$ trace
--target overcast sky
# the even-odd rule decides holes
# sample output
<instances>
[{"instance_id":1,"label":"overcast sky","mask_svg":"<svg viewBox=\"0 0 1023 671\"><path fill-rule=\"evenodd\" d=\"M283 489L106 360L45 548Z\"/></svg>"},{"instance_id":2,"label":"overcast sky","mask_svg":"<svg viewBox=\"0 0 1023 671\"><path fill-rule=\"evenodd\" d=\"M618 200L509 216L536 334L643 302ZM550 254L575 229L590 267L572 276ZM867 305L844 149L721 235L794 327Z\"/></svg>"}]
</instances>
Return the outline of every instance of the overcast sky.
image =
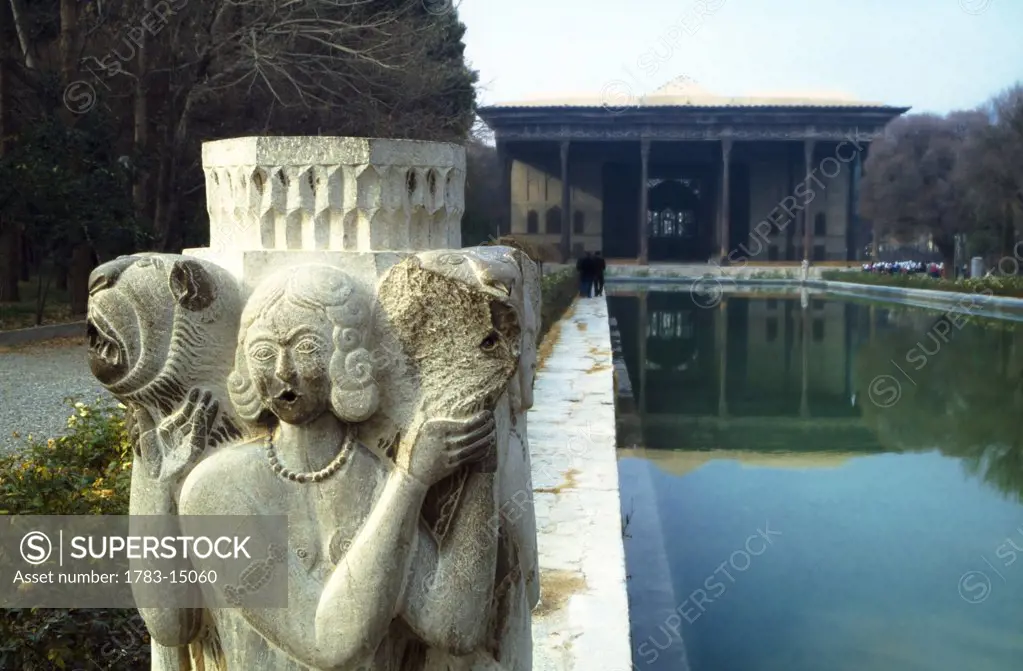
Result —
<instances>
[{"instance_id":1,"label":"overcast sky","mask_svg":"<svg viewBox=\"0 0 1023 671\"><path fill-rule=\"evenodd\" d=\"M709 91L723 95L839 93L867 101L910 106L916 111L946 112L975 106L1023 77L1023 0L460 0L459 13L467 28L467 56L482 78L481 105L569 93L612 96L641 95L680 75L688 75Z\"/></svg>"}]
</instances>

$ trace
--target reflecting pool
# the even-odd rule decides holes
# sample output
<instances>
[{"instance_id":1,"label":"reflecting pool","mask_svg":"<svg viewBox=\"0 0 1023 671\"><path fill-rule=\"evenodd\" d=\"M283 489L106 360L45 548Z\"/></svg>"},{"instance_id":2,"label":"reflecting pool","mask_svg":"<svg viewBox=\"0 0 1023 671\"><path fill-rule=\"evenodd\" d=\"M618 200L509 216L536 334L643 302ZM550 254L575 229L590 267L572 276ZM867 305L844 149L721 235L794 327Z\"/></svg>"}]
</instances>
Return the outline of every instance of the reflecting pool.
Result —
<instances>
[{"instance_id":1,"label":"reflecting pool","mask_svg":"<svg viewBox=\"0 0 1023 671\"><path fill-rule=\"evenodd\" d=\"M687 292L633 292L621 285L611 288L610 311L619 332L634 399L619 406L620 473L635 667L642 670L745 671L1016 671L1023 661L1023 331L1014 324L814 296L801 302L799 293L732 297L711 308L701 308Z\"/></svg>"}]
</instances>

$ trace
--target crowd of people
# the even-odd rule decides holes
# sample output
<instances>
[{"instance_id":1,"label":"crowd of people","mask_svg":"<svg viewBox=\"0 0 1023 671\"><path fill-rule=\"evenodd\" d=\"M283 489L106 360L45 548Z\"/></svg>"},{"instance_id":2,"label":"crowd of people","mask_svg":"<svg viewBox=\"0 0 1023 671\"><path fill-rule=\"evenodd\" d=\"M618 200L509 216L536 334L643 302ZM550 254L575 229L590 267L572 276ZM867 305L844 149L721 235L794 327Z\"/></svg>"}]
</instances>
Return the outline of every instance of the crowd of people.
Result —
<instances>
[{"instance_id":1,"label":"crowd of people","mask_svg":"<svg viewBox=\"0 0 1023 671\"><path fill-rule=\"evenodd\" d=\"M580 284L580 296L588 298L602 295L604 290L606 263L600 251L594 252L586 252L584 256L577 260L576 267ZM937 279L942 277L945 264L938 262L900 261L898 262L886 262L866 263L862 265L862 271L882 274L897 275L910 275L925 274L930 277ZM965 275L965 267L961 270Z\"/></svg>"},{"instance_id":2,"label":"crowd of people","mask_svg":"<svg viewBox=\"0 0 1023 671\"><path fill-rule=\"evenodd\" d=\"M933 278L941 278L944 266L943 263L937 263L933 262L927 263L915 261L902 261L900 262L885 262L869 263L863 264L862 268L863 272L870 272L895 275L898 274L905 274L909 275L918 274L926 274Z\"/></svg>"},{"instance_id":3,"label":"crowd of people","mask_svg":"<svg viewBox=\"0 0 1023 671\"><path fill-rule=\"evenodd\" d=\"M577 261L576 268L579 275L580 287L580 296L588 298L603 295L606 263L599 250L595 254L589 251Z\"/></svg>"}]
</instances>

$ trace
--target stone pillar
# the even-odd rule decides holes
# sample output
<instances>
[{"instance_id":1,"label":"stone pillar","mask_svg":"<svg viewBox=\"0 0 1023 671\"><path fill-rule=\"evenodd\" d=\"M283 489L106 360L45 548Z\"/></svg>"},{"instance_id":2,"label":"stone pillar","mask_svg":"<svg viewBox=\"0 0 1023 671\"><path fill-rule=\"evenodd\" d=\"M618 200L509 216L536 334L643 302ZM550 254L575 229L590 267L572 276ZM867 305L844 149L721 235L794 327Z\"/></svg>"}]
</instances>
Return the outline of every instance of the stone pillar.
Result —
<instances>
[{"instance_id":1,"label":"stone pillar","mask_svg":"<svg viewBox=\"0 0 1023 671\"><path fill-rule=\"evenodd\" d=\"M722 139L721 144L722 152L720 202L718 222L719 246L719 260L723 263L730 252L730 160L732 145L732 139Z\"/></svg>"},{"instance_id":2,"label":"stone pillar","mask_svg":"<svg viewBox=\"0 0 1023 671\"><path fill-rule=\"evenodd\" d=\"M648 265L649 255L648 192L647 188L650 147L650 140L645 138L640 141L641 155L641 170L638 224L639 248L639 257L638 261L640 265Z\"/></svg>"},{"instance_id":3,"label":"stone pillar","mask_svg":"<svg viewBox=\"0 0 1023 671\"><path fill-rule=\"evenodd\" d=\"M497 141L496 146L499 174L499 206L501 214L497 224L497 236L511 235L512 231L512 166L513 160L509 154L507 142Z\"/></svg>"},{"instance_id":4,"label":"stone pillar","mask_svg":"<svg viewBox=\"0 0 1023 671\"><path fill-rule=\"evenodd\" d=\"M800 217L803 223L803 261L812 262L813 230L813 222L810 218L808 208L804 207L800 212ZM804 181L809 179L813 166L813 160L815 144L814 140L806 139L804 143Z\"/></svg>"},{"instance_id":5,"label":"stone pillar","mask_svg":"<svg viewBox=\"0 0 1023 671\"><path fill-rule=\"evenodd\" d=\"M561 208L562 212L561 231L561 249L563 257L567 263L571 258L571 224L572 220L571 201L571 191L569 179L569 154L570 142L566 140L560 143L561 179Z\"/></svg>"}]
</instances>

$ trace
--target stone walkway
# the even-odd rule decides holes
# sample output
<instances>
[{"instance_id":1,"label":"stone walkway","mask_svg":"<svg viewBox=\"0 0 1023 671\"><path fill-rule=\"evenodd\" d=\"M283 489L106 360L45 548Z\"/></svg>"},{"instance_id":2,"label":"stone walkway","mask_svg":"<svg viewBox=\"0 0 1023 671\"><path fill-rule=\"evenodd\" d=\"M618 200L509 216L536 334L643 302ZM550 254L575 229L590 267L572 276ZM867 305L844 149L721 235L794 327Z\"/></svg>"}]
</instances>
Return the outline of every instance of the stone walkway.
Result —
<instances>
[{"instance_id":1,"label":"stone walkway","mask_svg":"<svg viewBox=\"0 0 1023 671\"><path fill-rule=\"evenodd\" d=\"M44 438L57 437L63 433L72 410L63 400L67 396L73 396L86 403L94 403L98 397L111 398L89 371L86 346L78 341L53 341L11 350L0 350L0 451L15 449L22 445L22 441L12 437L12 432Z\"/></svg>"},{"instance_id":2,"label":"stone walkway","mask_svg":"<svg viewBox=\"0 0 1023 671\"><path fill-rule=\"evenodd\" d=\"M541 603L533 613L534 671L626 671L632 667L624 550L616 448L611 349L607 305L605 298L579 299L560 324L560 333L553 351L537 375L534 404L528 415L528 435L531 451L541 575Z\"/></svg>"}]
</instances>

